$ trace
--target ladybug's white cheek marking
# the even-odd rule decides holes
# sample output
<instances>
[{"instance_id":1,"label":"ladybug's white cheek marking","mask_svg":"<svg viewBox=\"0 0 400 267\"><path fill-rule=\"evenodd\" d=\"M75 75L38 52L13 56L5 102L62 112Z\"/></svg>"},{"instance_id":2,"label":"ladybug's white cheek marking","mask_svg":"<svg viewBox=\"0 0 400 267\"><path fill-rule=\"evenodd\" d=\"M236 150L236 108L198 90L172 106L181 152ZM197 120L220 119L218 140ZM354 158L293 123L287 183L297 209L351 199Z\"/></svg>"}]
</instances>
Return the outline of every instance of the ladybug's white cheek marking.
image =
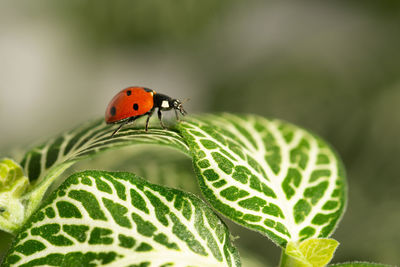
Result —
<instances>
[{"instance_id":1,"label":"ladybug's white cheek marking","mask_svg":"<svg viewBox=\"0 0 400 267\"><path fill-rule=\"evenodd\" d=\"M164 108L169 108L169 102L165 100L163 101L162 102L161 107Z\"/></svg>"}]
</instances>

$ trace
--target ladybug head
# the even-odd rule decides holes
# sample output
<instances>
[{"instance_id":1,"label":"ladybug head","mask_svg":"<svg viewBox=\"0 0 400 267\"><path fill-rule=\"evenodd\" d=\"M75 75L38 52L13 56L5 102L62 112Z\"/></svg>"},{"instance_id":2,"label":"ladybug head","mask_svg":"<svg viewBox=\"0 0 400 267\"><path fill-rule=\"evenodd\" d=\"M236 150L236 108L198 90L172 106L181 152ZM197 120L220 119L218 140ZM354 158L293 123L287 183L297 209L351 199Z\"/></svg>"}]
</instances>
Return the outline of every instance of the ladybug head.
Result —
<instances>
[{"instance_id":1,"label":"ladybug head","mask_svg":"<svg viewBox=\"0 0 400 267\"><path fill-rule=\"evenodd\" d=\"M182 104L183 103L186 101L181 102L181 101L177 99L173 99L172 101L172 105L174 109L179 111L182 115L186 115L188 113L183 109Z\"/></svg>"}]
</instances>

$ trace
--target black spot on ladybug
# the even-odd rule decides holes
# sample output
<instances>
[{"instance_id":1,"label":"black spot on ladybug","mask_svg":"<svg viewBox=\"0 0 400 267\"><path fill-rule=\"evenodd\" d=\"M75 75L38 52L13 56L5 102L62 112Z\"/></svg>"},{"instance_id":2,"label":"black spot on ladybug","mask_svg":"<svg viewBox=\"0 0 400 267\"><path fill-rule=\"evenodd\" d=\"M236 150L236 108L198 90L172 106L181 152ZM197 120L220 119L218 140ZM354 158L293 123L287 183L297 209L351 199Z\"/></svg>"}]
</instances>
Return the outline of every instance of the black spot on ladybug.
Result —
<instances>
[{"instance_id":1,"label":"black spot on ladybug","mask_svg":"<svg viewBox=\"0 0 400 267\"><path fill-rule=\"evenodd\" d=\"M131 90L129 90L126 92L127 96L130 96L131 94Z\"/></svg>"},{"instance_id":2,"label":"black spot on ladybug","mask_svg":"<svg viewBox=\"0 0 400 267\"><path fill-rule=\"evenodd\" d=\"M116 108L113 106L110 110L110 112L111 116L115 116L116 112Z\"/></svg>"},{"instance_id":3,"label":"black spot on ladybug","mask_svg":"<svg viewBox=\"0 0 400 267\"><path fill-rule=\"evenodd\" d=\"M133 109L137 111L139 108L138 104L136 103L134 103L133 108Z\"/></svg>"}]
</instances>

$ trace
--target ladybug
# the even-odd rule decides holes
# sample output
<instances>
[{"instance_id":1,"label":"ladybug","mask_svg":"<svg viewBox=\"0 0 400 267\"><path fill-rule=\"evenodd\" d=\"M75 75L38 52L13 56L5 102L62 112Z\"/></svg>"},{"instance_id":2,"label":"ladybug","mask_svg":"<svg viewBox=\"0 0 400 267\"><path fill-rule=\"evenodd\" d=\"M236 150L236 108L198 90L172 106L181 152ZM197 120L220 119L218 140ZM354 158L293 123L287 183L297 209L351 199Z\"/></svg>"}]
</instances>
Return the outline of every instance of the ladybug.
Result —
<instances>
[{"instance_id":1,"label":"ladybug","mask_svg":"<svg viewBox=\"0 0 400 267\"><path fill-rule=\"evenodd\" d=\"M183 109L181 100L173 99L166 95L157 93L153 90L148 88L135 86L126 88L121 91L116 95L114 97L109 104L106 110L105 117L106 124L121 123L119 127L113 132L112 137L126 124L130 123L143 116L148 115L146 122L145 130L147 131L150 117L152 116L156 108L158 108L158 118L163 129L166 129L162 121L162 115L161 111L165 111L174 109L177 120L179 120L178 111L184 116L188 113Z\"/></svg>"}]
</instances>

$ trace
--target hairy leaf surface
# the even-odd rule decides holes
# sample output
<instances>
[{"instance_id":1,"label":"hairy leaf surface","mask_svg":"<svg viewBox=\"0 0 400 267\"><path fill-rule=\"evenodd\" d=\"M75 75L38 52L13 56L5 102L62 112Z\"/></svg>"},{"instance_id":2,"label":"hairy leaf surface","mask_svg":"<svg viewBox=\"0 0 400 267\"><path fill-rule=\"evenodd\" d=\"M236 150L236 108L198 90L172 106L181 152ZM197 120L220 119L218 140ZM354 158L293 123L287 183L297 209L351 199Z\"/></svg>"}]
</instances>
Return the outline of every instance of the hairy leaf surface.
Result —
<instances>
[{"instance_id":1,"label":"hairy leaf surface","mask_svg":"<svg viewBox=\"0 0 400 267\"><path fill-rule=\"evenodd\" d=\"M18 235L5 261L4 266L18 265L31 266L45 265L72 266L76 263L80 266L201 266L240 266L238 254L230 240L230 235L224 223L200 199L189 193L152 184L131 173L117 173L98 171L87 171L70 176L49 198L31 218Z\"/></svg>"},{"instance_id":2,"label":"hairy leaf surface","mask_svg":"<svg viewBox=\"0 0 400 267\"><path fill-rule=\"evenodd\" d=\"M249 228L265 234L277 244L283 247L290 241L296 242L314 237L327 237L332 233L342 214L345 206L346 192L345 176L341 161L333 150L323 140L307 131L294 125L278 120L270 120L252 115L219 114L191 118L178 125L179 129L190 146L201 189L211 205L217 210L232 220Z\"/></svg>"}]
</instances>

